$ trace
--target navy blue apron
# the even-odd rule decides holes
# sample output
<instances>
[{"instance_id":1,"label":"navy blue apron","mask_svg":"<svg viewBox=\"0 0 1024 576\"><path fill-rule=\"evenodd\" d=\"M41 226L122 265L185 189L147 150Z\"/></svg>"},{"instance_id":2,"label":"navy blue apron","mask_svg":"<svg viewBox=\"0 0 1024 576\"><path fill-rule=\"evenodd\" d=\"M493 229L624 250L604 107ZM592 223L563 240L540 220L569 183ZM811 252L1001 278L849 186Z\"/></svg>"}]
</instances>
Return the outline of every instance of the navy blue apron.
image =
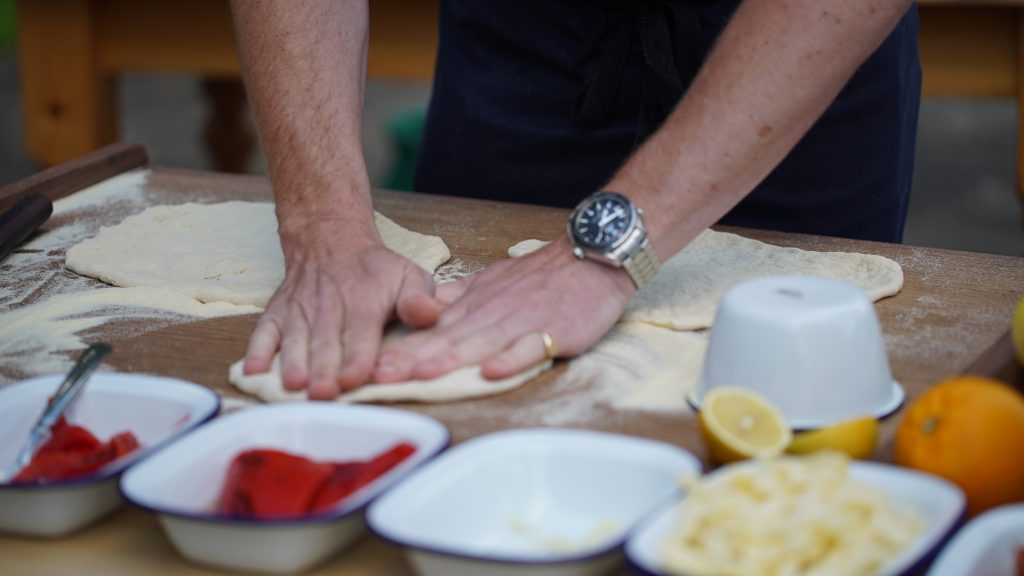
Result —
<instances>
[{"instance_id":1,"label":"navy blue apron","mask_svg":"<svg viewBox=\"0 0 1024 576\"><path fill-rule=\"evenodd\" d=\"M635 147L659 125L683 92L740 0L667 1L663 0L442 0L441 35L432 97L416 172L415 189L423 192L569 207L603 186ZM895 242L901 240L910 193L920 92L916 8L911 8L880 48L860 67L834 102L789 155L749 196L720 221L724 224Z\"/></svg>"}]
</instances>

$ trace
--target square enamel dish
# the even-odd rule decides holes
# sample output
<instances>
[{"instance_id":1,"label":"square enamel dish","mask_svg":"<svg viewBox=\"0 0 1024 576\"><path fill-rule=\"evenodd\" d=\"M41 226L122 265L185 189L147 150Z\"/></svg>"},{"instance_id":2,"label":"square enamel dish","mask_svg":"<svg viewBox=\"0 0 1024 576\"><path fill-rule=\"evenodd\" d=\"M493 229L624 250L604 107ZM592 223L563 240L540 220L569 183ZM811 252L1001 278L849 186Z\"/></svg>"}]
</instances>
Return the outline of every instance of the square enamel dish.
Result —
<instances>
[{"instance_id":1,"label":"square enamel dish","mask_svg":"<svg viewBox=\"0 0 1024 576\"><path fill-rule=\"evenodd\" d=\"M605 573L621 559L621 546L629 530L649 512L678 496L681 477L700 474L700 463L692 454L675 446L641 438L579 430L551 429L526 429L488 434L461 444L427 465L371 505L367 518L373 533L404 548L415 571L424 576L495 575L530 575L563 576Z\"/></svg>"},{"instance_id":2,"label":"square enamel dish","mask_svg":"<svg viewBox=\"0 0 1024 576\"><path fill-rule=\"evenodd\" d=\"M892 377L883 339L873 304L858 287L838 280L808 276L771 276L738 283L723 294L711 332L700 381L688 401L698 410L705 393L718 386L730 385L748 388L764 396L777 406L795 429L815 429L843 420L869 415L882 418L898 410L904 399L903 389Z\"/></svg>"},{"instance_id":3,"label":"square enamel dish","mask_svg":"<svg viewBox=\"0 0 1024 576\"><path fill-rule=\"evenodd\" d=\"M123 503L117 488L118 477L128 466L215 416L220 408L219 397L206 387L174 379L136 374L96 373L64 414L70 423L83 426L103 441L122 431L131 431L140 442L140 448L91 475L65 481L42 484L0 484L0 532L41 537L58 537L79 529L110 513ZM12 464L49 398L57 389L66 375L44 376L12 384L0 390L0 468Z\"/></svg>"},{"instance_id":4,"label":"square enamel dish","mask_svg":"<svg viewBox=\"0 0 1024 576\"><path fill-rule=\"evenodd\" d=\"M363 510L370 500L448 445L448 432L442 424L421 414L389 408L306 402L252 407L222 417L134 468L121 479L121 492L131 504L158 514L159 522L174 547L188 560L215 567L269 573L290 573L304 570L324 561L364 532ZM403 441L415 445L416 451L397 466L348 497L330 511L298 519L240 519L215 514L215 504L221 492L230 463L239 452L255 448L272 448L322 461L367 460Z\"/></svg>"},{"instance_id":5,"label":"square enamel dish","mask_svg":"<svg viewBox=\"0 0 1024 576\"><path fill-rule=\"evenodd\" d=\"M883 491L893 503L897 503L920 518L925 524L924 530L907 550L890 562L877 576L909 575L917 572L947 540L957 526L965 511L965 497L958 487L940 478L894 466L860 461L850 463L849 474L851 479ZM682 507L682 499L647 519L630 538L626 546L626 553L631 568L637 573L647 576L668 576L662 565L662 546L674 529ZM708 476L713 478L760 465L756 462L746 462L721 469Z\"/></svg>"},{"instance_id":6,"label":"square enamel dish","mask_svg":"<svg viewBox=\"0 0 1024 576\"><path fill-rule=\"evenodd\" d=\"M1018 551L1024 549L1024 504L1015 504L992 509L969 522L952 540L939 556L928 572L928 576L962 575L969 576L1001 576L1018 573L1016 566Z\"/></svg>"}]
</instances>

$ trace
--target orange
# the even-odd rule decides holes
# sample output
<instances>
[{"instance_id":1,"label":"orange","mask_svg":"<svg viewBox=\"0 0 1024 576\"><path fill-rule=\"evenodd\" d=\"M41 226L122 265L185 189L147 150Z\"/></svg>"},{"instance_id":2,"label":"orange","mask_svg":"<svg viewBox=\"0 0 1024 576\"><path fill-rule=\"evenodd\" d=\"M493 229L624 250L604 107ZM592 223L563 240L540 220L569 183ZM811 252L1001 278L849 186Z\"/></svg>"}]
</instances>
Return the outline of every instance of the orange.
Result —
<instances>
[{"instance_id":1,"label":"orange","mask_svg":"<svg viewBox=\"0 0 1024 576\"><path fill-rule=\"evenodd\" d=\"M968 512L972 516L998 505L1024 500L1024 396L1001 382L980 376L962 375L937 383L910 406L898 428L895 441L895 459L898 464L943 477L960 486L967 496Z\"/></svg>"}]
</instances>

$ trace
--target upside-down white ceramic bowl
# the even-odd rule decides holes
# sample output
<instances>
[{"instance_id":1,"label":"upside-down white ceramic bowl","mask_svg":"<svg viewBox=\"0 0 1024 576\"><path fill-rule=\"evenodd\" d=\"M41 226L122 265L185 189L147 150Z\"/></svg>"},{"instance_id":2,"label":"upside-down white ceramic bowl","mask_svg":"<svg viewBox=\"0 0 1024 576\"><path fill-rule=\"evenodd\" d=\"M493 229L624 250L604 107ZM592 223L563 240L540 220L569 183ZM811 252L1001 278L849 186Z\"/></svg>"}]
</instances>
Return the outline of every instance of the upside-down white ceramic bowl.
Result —
<instances>
[{"instance_id":1,"label":"upside-down white ceramic bowl","mask_svg":"<svg viewBox=\"0 0 1024 576\"><path fill-rule=\"evenodd\" d=\"M807 276L773 276L754 279L733 286L723 294L712 329L699 383L689 401L698 410L704 394L718 386L731 385L744 387L759 393L774 403L795 429L821 428L843 420L869 415L883 418L898 409L904 398L903 389L892 377L880 328L872 303L859 288L839 280Z\"/></svg>"},{"instance_id":2,"label":"upside-down white ceramic bowl","mask_svg":"<svg viewBox=\"0 0 1024 576\"><path fill-rule=\"evenodd\" d=\"M925 526L924 530L904 552L892 560L877 576L915 575L949 538L964 515L966 502L962 491L951 483L938 477L890 465L859 461L852 461L849 466L849 478L885 492L892 503L902 506L922 520ZM645 521L631 536L626 545L626 552L629 563L634 572L646 576L669 576L662 563L662 547L672 533L681 514L683 501L679 500L668 505ZM709 478L719 479L727 475L761 465L759 461L746 461L721 468L710 474Z\"/></svg>"},{"instance_id":3,"label":"upside-down white ceramic bowl","mask_svg":"<svg viewBox=\"0 0 1024 576\"><path fill-rule=\"evenodd\" d=\"M1014 565L1018 562L1018 556L1024 548L1024 503L995 508L984 513L972 520L954 537L932 565L928 573L929 576L963 575L968 576L1001 576L1017 573L1022 568Z\"/></svg>"},{"instance_id":4,"label":"upside-down white ceramic bowl","mask_svg":"<svg viewBox=\"0 0 1024 576\"><path fill-rule=\"evenodd\" d=\"M218 413L220 404L217 394L202 386L174 379L137 374L96 373L64 414L70 423L84 426L103 442L119 432L132 431L140 442L140 448L90 475L46 484L0 484L0 532L45 537L61 536L86 526L113 511L123 502L117 490L117 478L130 465L210 419ZM66 376L61 374L39 377L12 384L0 390L0 469L12 463L48 400Z\"/></svg>"},{"instance_id":5,"label":"upside-down white ceramic bowl","mask_svg":"<svg viewBox=\"0 0 1024 576\"><path fill-rule=\"evenodd\" d=\"M133 468L121 478L121 492L131 504L157 514L161 525L174 547L188 560L214 567L268 573L287 573L305 570L329 558L364 532L363 511L369 501L447 445L449 436L445 426L431 418L412 412L382 407L309 402L250 407L220 418ZM241 519L218 515L215 509L230 463L239 452L256 448L278 449L319 461L368 460L403 440L416 446L416 451L404 461L324 513L296 519Z\"/></svg>"},{"instance_id":6,"label":"upside-down white ceramic bowl","mask_svg":"<svg viewBox=\"0 0 1024 576\"><path fill-rule=\"evenodd\" d=\"M372 532L404 549L414 569L423 576L497 575L570 576L606 573L621 557L621 546L629 530L643 517L665 501L677 496L682 476L700 474L700 463L692 454L676 446L640 438L588 431L557 429L523 429L490 434L462 443L422 468L371 505L367 518Z\"/></svg>"}]
</instances>

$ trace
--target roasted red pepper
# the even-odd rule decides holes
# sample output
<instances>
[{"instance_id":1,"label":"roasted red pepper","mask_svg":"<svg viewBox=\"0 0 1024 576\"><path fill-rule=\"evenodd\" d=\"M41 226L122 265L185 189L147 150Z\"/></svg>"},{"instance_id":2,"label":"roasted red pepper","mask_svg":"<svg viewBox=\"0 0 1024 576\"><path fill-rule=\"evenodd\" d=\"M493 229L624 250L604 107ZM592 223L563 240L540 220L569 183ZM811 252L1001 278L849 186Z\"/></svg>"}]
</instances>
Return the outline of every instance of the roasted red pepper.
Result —
<instances>
[{"instance_id":1,"label":"roasted red pepper","mask_svg":"<svg viewBox=\"0 0 1024 576\"><path fill-rule=\"evenodd\" d=\"M329 464L319 464L302 457L275 450L262 449L243 452L234 459L229 468L226 484L221 496L220 509L222 513L237 516L267 517L296 516L306 513L317 492L329 476L332 469Z\"/></svg>"},{"instance_id":2,"label":"roasted red pepper","mask_svg":"<svg viewBox=\"0 0 1024 576\"><path fill-rule=\"evenodd\" d=\"M114 460L131 452L140 446L136 438L131 432L123 432L114 436L107 443L102 443L83 427L68 424L62 416L51 429L51 437L37 452L30 463L15 476L13 483L26 483L65 480L92 473Z\"/></svg>"},{"instance_id":3,"label":"roasted red pepper","mask_svg":"<svg viewBox=\"0 0 1024 576\"><path fill-rule=\"evenodd\" d=\"M240 517L269 518L295 517L326 510L388 471L415 452L415 447L407 443L399 443L369 461L322 463L276 450L264 449L248 450L237 455L229 467L227 478L218 503L218 511L223 514Z\"/></svg>"}]
</instances>

